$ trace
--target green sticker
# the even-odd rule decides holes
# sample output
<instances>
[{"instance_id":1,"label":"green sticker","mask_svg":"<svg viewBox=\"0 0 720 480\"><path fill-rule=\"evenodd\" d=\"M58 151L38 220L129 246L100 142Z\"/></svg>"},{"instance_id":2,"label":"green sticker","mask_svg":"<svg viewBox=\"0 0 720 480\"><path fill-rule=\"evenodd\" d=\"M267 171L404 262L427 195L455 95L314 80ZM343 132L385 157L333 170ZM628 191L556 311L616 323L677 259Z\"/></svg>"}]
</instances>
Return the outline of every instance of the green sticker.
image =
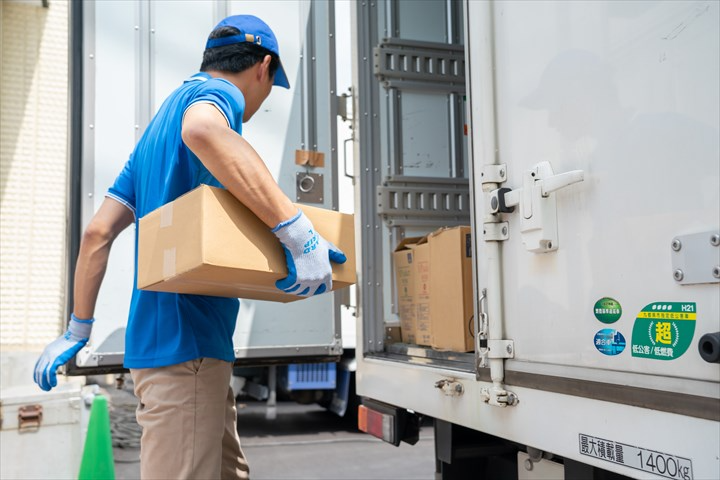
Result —
<instances>
[{"instance_id":1,"label":"green sticker","mask_svg":"<svg viewBox=\"0 0 720 480\"><path fill-rule=\"evenodd\" d=\"M632 334L632 356L662 360L672 360L684 354L690 346L694 333L696 321L696 303L668 302L658 302L650 304L643 308L636 318Z\"/></svg>"},{"instance_id":2,"label":"green sticker","mask_svg":"<svg viewBox=\"0 0 720 480\"><path fill-rule=\"evenodd\" d=\"M622 309L620 303L614 299L609 297L606 297L599 300L595 303L594 310L595 317L600 321L606 324L610 324L616 322L622 316Z\"/></svg>"}]
</instances>

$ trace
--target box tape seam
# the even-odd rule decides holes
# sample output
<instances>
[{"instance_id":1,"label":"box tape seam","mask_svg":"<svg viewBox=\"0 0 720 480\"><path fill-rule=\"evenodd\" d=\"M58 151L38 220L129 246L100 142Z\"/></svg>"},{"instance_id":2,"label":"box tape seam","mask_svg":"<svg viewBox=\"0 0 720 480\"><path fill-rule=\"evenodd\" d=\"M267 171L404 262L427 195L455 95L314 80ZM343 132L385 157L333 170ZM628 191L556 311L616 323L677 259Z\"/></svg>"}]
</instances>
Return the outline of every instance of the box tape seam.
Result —
<instances>
[{"instance_id":1,"label":"box tape seam","mask_svg":"<svg viewBox=\"0 0 720 480\"><path fill-rule=\"evenodd\" d=\"M161 207L160 212L160 228L164 228L172 226L173 220L173 203L169 203Z\"/></svg>"},{"instance_id":2,"label":"box tape seam","mask_svg":"<svg viewBox=\"0 0 720 480\"><path fill-rule=\"evenodd\" d=\"M174 277L176 273L176 249L177 248L174 247L163 250L163 277L166 278Z\"/></svg>"}]
</instances>

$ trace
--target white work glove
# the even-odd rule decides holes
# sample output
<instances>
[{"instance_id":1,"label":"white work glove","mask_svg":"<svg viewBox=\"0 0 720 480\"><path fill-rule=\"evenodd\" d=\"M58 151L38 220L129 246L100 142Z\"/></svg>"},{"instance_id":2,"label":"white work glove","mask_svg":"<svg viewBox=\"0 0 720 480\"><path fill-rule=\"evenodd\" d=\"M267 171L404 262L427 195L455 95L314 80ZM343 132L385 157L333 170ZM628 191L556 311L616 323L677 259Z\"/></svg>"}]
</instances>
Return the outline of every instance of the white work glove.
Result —
<instances>
[{"instance_id":1,"label":"white work glove","mask_svg":"<svg viewBox=\"0 0 720 480\"><path fill-rule=\"evenodd\" d=\"M280 241L285 251L288 273L287 277L276 282L276 287L287 293L291 293L300 296L311 296L332 290L332 269L329 261L341 264L347 260L344 253L317 233L309 219L300 211L297 215L277 225L272 231Z\"/></svg>"},{"instance_id":2,"label":"white work glove","mask_svg":"<svg viewBox=\"0 0 720 480\"><path fill-rule=\"evenodd\" d=\"M48 391L57 385L56 370L59 366L63 365L69 360L76 355L79 350L88 342L92 328L93 318L86 320L79 319L72 313L67 332L47 346L38 360L35 367L34 380L40 387L43 391Z\"/></svg>"}]
</instances>

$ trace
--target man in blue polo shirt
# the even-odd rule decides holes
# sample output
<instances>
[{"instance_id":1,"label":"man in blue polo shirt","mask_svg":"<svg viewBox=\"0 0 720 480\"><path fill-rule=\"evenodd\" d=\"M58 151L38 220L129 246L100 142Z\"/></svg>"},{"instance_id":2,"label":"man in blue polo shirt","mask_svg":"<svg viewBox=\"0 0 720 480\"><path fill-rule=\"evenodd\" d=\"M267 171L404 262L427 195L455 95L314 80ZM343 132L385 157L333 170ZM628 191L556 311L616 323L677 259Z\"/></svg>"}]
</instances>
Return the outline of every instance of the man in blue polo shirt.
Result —
<instances>
[{"instance_id":1,"label":"man in blue polo shirt","mask_svg":"<svg viewBox=\"0 0 720 480\"><path fill-rule=\"evenodd\" d=\"M268 96L273 85L290 88L281 62L276 37L263 21L253 16L241 15L226 18L215 27L207 42L200 73L193 75L167 98L146 130L84 234L78 256L74 286L74 307L67 332L47 347L36 364L35 380L44 391L56 386L56 369L75 355L89 340L96 300L113 241L121 231L141 217L202 184L226 188L274 231L285 250L289 276L277 282L278 289L303 296L320 294L331 289L331 262L345 262L344 254L316 233L310 221L295 207L279 187L256 152L242 137L242 123L250 119ZM237 437L235 400L229 385L234 357L232 338L239 306L238 299L142 291L134 287L126 335L125 367L130 369L139 403L137 418L144 431L141 442L141 478L180 479L247 478L249 470Z\"/></svg>"}]
</instances>

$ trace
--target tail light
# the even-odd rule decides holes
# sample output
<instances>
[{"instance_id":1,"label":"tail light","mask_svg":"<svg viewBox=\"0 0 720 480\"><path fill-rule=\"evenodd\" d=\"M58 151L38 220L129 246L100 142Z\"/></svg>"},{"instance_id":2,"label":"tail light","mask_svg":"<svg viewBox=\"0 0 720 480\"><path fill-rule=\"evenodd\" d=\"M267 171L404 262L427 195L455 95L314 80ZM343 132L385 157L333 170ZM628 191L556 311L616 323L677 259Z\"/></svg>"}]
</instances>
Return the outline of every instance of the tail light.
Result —
<instances>
[{"instance_id":1,"label":"tail light","mask_svg":"<svg viewBox=\"0 0 720 480\"><path fill-rule=\"evenodd\" d=\"M420 423L418 415L409 411L373 400L363 399L363 404L358 407L358 429L393 445L398 446L401 441L414 445L419 440L419 427Z\"/></svg>"}]
</instances>

